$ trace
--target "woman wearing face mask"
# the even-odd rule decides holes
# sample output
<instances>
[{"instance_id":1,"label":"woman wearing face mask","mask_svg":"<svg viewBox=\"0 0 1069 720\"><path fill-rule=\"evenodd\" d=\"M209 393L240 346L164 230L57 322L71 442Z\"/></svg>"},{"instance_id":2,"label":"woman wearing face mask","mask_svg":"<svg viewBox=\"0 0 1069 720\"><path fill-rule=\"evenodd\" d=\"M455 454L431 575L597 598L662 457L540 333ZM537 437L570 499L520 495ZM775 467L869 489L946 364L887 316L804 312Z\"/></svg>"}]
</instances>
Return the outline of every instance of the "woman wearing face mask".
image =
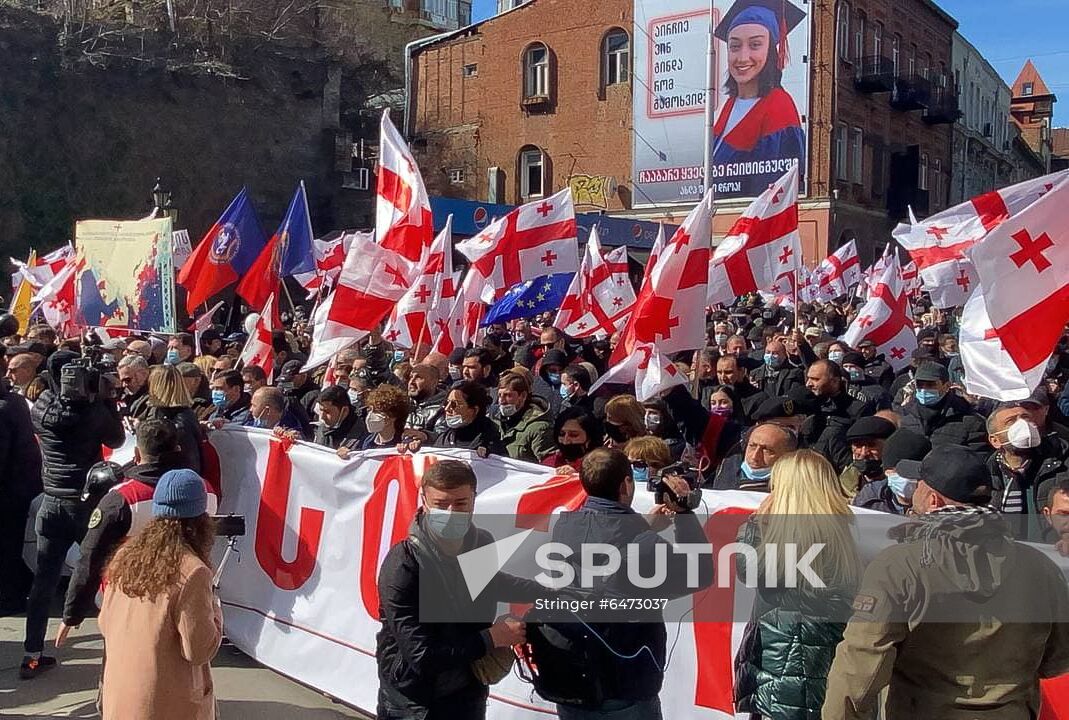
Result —
<instances>
[{"instance_id":1,"label":"woman wearing face mask","mask_svg":"<svg viewBox=\"0 0 1069 720\"><path fill-rule=\"evenodd\" d=\"M632 476L637 494L646 490L649 478L654 476L662 469L675 462L667 443L660 438L652 436L643 436L628 441L622 450L627 456L632 468Z\"/></svg>"},{"instance_id":2,"label":"woman wearing face mask","mask_svg":"<svg viewBox=\"0 0 1069 720\"><path fill-rule=\"evenodd\" d=\"M368 393L366 401L367 413L365 421L369 434L362 444L362 449L394 448L401 440L405 422L410 410L410 402L404 391L394 385L380 385Z\"/></svg>"},{"instance_id":3,"label":"woman wearing face mask","mask_svg":"<svg viewBox=\"0 0 1069 720\"><path fill-rule=\"evenodd\" d=\"M606 403L605 410L606 415L605 422L606 446L612 448L622 447L627 441L633 438L648 434L645 424L645 410L633 395L619 395L612 398Z\"/></svg>"},{"instance_id":4,"label":"woman wearing face mask","mask_svg":"<svg viewBox=\"0 0 1069 720\"><path fill-rule=\"evenodd\" d=\"M192 409L192 401L181 374L175 365L163 365L151 367L148 380L148 397L149 411L144 418L165 419L173 423L177 429L182 458L181 467L200 473L202 466L201 443L204 439L204 431Z\"/></svg>"},{"instance_id":5,"label":"woman wearing face mask","mask_svg":"<svg viewBox=\"0 0 1069 720\"><path fill-rule=\"evenodd\" d=\"M431 442L435 447L449 447L473 450L485 454L506 455L498 427L488 416L490 398L486 387L474 381L462 381L449 390L444 407L444 422L447 429Z\"/></svg>"},{"instance_id":6,"label":"woman wearing face mask","mask_svg":"<svg viewBox=\"0 0 1069 720\"><path fill-rule=\"evenodd\" d=\"M562 411L555 420L554 435L557 440L557 450L544 458L542 464L554 468L561 474L578 472L583 458L588 452L603 445L603 424L583 407L570 407Z\"/></svg>"},{"instance_id":7,"label":"woman wearing face mask","mask_svg":"<svg viewBox=\"0 0 1069 720\"><path fill-rule=\"evenodd\" d=\"M644 424L649 434L663 440L669 448L673 461L679 461L686 448L686 443L677 424L663 401L659 400L651 400L643 403L645 413Z\"/></svg>"}]
</instances>

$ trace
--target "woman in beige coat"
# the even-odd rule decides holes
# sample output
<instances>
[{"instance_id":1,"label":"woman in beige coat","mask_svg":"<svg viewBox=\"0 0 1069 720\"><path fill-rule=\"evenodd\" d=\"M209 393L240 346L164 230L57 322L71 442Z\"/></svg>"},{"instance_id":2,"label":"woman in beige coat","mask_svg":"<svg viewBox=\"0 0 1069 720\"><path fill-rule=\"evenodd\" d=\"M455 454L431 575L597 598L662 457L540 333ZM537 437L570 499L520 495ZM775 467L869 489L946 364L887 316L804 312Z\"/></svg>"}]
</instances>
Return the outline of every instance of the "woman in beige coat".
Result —
<instances>
[{"instance_id":1,"label":"woman in beige coat","mask_svg":"<svg viewBox=\"0 0 1069 720\"><path fill-rule=\"evenodd\" d=\"M203 479L190 469L166 472L157 483L153 498L153 520L118 551L106 570L107 585L98 622L105 641L105 662L100 701L103 720L215 720L215 701L210 665L222 639L221 609L213 593L210 553L214 539L213 521L206 513L207 497Z\"/></svg>"}]
</instances>

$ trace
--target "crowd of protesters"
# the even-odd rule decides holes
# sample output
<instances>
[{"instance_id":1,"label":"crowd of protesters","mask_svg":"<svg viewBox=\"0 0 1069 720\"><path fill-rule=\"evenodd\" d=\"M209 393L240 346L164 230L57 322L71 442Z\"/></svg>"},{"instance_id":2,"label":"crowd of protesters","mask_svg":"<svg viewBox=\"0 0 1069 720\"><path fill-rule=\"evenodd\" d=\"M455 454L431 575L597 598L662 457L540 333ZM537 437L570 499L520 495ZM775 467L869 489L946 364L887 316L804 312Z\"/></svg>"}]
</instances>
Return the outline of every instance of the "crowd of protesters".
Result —
<instances>
[{"instance_id":1,"label":"crowd of protesters","mask_svg":"<svg viewBox=\"0 0 1069 720\"><path fill-rule=\"evenodd\" d=\"M679 460L699 468L705 492L744 490L770 494L756 515L849 513L849 505L899 515L954 511L1002 515L1014 538L1069 547L1069 334L1063 337L1037 390L1027 399L1001 403L968 394L957 346L957 315L918 304L913 309L919 345L907 367L896 373L870 340L851 348L838 339L854 317L856 301L801 306L796 313L746 297L730 308L709 312L706 347L672 358L690 382L642 403L631 386L593 386L607 370L618 336L576 342L553 327L551 314L487 327L476 345L449 353L413 352L374 332L318 369L304 369L312 337L299 309L273 334L274 365L270 373L238 361L247 337L211 329L200 334L154 335L102 341L94 334L65 339L43 324L4 341L6 382L0 393L0 463L25 471L3 474L0 611L28 613L22 678L33 678L56 663L43 652L48 601L56 591L63 559L72 544L82 543L82 561L67 592L63 635L92 613L92 599L108 560L124 540L153 527L156 534L111 561L123 582L106 596L102 624L110 646L119 622L159 623L177 582L194 579L203 617L192 618L189 664L205 666L218 644L218 618L212 615L203 548L192 541L166 577L140 578L133 557L196 536L205 501L181 471L206 476L204 446L210 433L230 424L261 428L326 447L342 458L371 449L458 448L545 465L580 477L591 498L599 495L593 482L620 463L634 486ZM1062 646L1038 660L984 675L999 656L932 671L931 685L912 694L893 678L910 671L892 658L873 657L874 631L822 626L795 640L812 651L803 667L789 656L790 643L747 645L736 669L737 707L758 717L801 718L824 717L864 717L882 686L893 683L889 706L901 711L928 693L946 693L933 706L959 711L958 684L969 702L1033 708L1036 675L1067 670ZM79 407L64 402L59 389L62 371L92 346L94 363L113 369L114 399L102 394ZM136 461L124 474L140 486L87 500L86 474L103 459L102 447L120 447L128 433L136 438ZM41 492L45 497L36 511L37 561L34 574L21 561L24 522ZM843 548L836 576L856 590L859 579L855 556ZM780 617L759 600L752 626L769 638ZM619 478L602 482L602 503L631 504ZM513 625L495 625L487 648L519 641L523 633ZM741 539L759 545L779 528L750 524ZM131 610L135 598L163 593L160 608ZM462 476L438 486L440 493L473 490ZM605 714L632 701L650 712L647 698L629 697L601 708ZM164 477L170 496L156 497ZM928 682L915 672L909 682Z\"/></svg>"}]
</instances>

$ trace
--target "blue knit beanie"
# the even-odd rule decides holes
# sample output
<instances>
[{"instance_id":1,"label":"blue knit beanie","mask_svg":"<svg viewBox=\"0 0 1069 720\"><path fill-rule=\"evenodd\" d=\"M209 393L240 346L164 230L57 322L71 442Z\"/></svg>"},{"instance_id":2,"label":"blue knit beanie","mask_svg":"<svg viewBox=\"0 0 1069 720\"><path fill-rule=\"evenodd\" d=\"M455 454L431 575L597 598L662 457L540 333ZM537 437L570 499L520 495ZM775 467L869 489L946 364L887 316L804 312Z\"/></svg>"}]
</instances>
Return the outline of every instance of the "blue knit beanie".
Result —
<instances>
[{"instance_id":1,"label":"blue knit beanie","mask_svg":"<svg viewBox=\"0 0 1069 720\"><path fill-rule=\"evenodd\" d=\"M205 513L207 508L207 494L204 480L194 471L187 469L166 471L160 478L153 493L152 517L178 519L195 518Z\"/></svg>"}]
</instances>

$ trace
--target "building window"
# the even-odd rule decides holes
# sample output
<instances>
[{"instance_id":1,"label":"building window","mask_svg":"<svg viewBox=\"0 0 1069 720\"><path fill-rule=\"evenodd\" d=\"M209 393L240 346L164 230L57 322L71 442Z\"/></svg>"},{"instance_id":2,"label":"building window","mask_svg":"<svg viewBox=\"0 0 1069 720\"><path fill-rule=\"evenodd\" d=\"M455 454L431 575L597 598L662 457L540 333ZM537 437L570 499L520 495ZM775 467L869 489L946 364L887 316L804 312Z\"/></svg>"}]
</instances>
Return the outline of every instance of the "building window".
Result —
<instances>
[{"instance_id":1,"label":"building window","mask_svg":"<svg viewBox=\"0 0 1069 720\"><path fill-rule=\"evenodd\" d=\"M620 29L614 29L607 34L603 42L603 84L607 86L620 83L628 83L630 74L630 43L628 34Z\"/></svg>"},{"instance_id":2,"label":"building window","mask_svg":"<svg viewBox=\"0 0 1069 720\"><path fill-rule=\"evenodd\" d=\"M855 59L860 60L865 56L865 28L866 16L864 12L859 10L856 17L854 31L854 55Z\"/></svg>"},{"instance_id":3,"label":"building window","mask_svg":"<svg viewBox=\"0 0 1069 720\"><path fill-rule=\"evenodd\" d=\"M848 177L848 151L847 147L848 139L848 129L847 125L842 123L837 126L835 147L836 153L836 158L835 162L837 179L846 180Z\"/></svg>"},{"instance_id":4,"label":"building window","mask_svg":"<svg viewBox=\"0 0 1069 720\"><path fill-rule=\"evenodd\" d=\"M883 24L877 21L873 23L873 55L878 58L882 55L882 44Z\"/></svg>"},{"instance_id":5,"label":"building window","mask_svg":"<svg viewBox=\"0 0 1069 720\"><path fill-rule=\"evenodd\" d=\"M911 44L909 49L908 62L908 76L911 77L915 76L916 72L917 52L917 47L915 44Z\"/></svg>"},{"instance_id":6,"label":"building window","mask_svg":"<svg viewBox=\"0 0 1069 720\"><path fill-rule=\"evenodd\" d=\"M872 165L872 191L874 196L881 196L884 191L884 150L882 146L874 146L872 156L873 160Z\"/></svg>"},{"instance_id":7,"label":"building window","mask_svg":"<svg viewBox=\"0 0 1069 720\"><path fill-rule=\"evenodd\" d=\"M920 76L929 81L930 78L931 58L929 53L925 52L921 58Z\"/></svg>"},{"instance_id":8,"label":"building window","mask_svg":"<svg viewBox=\"0 0 1069 720\"><path fill-rule=\"evenodd\" d=\"M851 9L849 3L845 2L840 2L839 7L839 13L837 25L837 39L838 53L840 58L848 61L850 58L850 17Z\"/></svg>"},{"instance_id":9,"label":"building window","mask_svg":"<svg viewBox=\"0 0 1069 720\"><path fill-rule=\"evenodd\" d=\"M529 47L525 53L524 63L525 67L525 98L548 97L550 93L549 80L550 76L549 69L549 49L543 44L539 43Z\"/></svg>"},{"instance_id":10,"label":"building window","mask_svg":"<svg viewBox=\"0 0 1069 720\"><path fill-rule=\"evenodd\" d=\"M918 181L918 188L921 190L928 190L929 159L928 153L921 153L920 159Z\"/></svg>"},{"instance_id":11,"label":"building window","mask_svg":"<svg viewBox=\"0 0 1069 720\"><path fill-rule=\"evenodd\" d=\"M474 63L470 64L467 64L462 67L462 73L463 77L473 77L477 76L478 72L478 65Z\"/></svg>"},{"instance_id":12,"label":"building window","mask_svg":"<svg viewBox=\"0 0 1069 720\"><path fill-rule=\"evenodd\" d=\"M860 185L863 181L863 129L854 127L852 132L850 153L851 159L851 180L855 183Z\"/></svg>"},{"instance_id":13,"label":"building window","mask_svg":"<svg viewBox=\"0 0 1069 720\"><path fill-rule=\"evenodd\" d=\"M463 184L465 181L465 171L461 168L456 168L448 170L450 183L456 185Z\"/></svg>"},{"instance_id":14,"label":"building window","mask_svg":"<svg viewBox=\"0 0 1069 720\"><path fill-rule=\"evenodd\" d=\"M546 194L545 169L545 159L544 154L539 148L529 147L522 150L520 154L520 193L523 200L542 197Z\"/></svg>"},{"instance_id":15,"label":"building window","mask_svg":"<svg viewBox=\"0 0 1069 720\"><path fill-rule=\"evenodd\" d=\"M892 60L893 72L896 77L899 75L900 65L901 36L896 33L892 38Z\"/></svg>"},{"instance_id":16,"label":"building window","mask_svg":"<svg viewBox=\"0 0 1069 720\"><path fill-rule=\"evenodd\" d=\"M932 168L933 177L934 199L933 205L937 206L941 206L942 202L942 189L943 185L941 159L933 159Z\"/></svg>"},{"instance_id":17,"label":"building window","mask_svg":"<svg viewBox=\"0 0 1069 720\"><path fill-rule=\"evenodd\" d=\"M1034 84L1030 82L1023 84L1022 89L1022 96L1032 96L1034 91Z\"/></svg>"}]
</instances>

